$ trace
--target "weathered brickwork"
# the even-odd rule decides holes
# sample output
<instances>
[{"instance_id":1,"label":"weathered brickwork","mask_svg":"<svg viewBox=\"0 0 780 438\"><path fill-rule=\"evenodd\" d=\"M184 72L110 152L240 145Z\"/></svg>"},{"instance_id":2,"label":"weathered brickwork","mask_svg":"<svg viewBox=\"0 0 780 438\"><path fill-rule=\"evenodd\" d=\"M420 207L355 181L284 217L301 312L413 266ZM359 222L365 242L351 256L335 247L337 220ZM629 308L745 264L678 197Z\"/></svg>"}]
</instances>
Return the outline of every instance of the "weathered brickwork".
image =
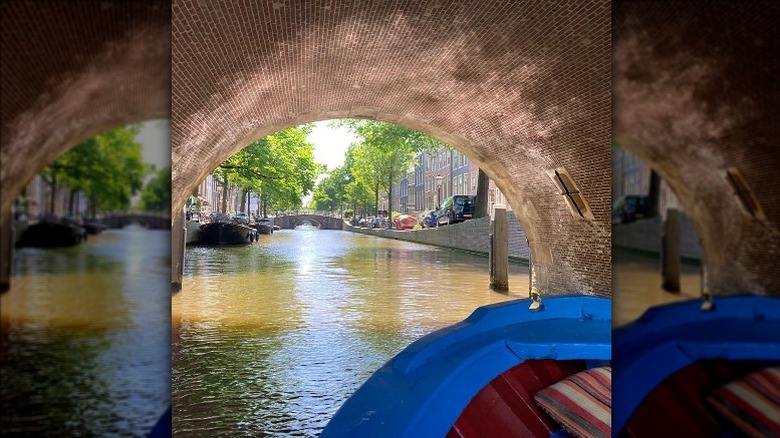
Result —
<instances>
[{"instance_id":1,"label":"weathered brickwork","mask_svg":"<svg viewBox=\"0 0 780 438\"><path fill-rule=\"evenodd\" d=\"M480 165L508 198L530 240L535 265L533 285L546 294L575 293L611 295L610 230L611 42L609 2L604 0L545 2L529 0L434 2L383 1L379 2L326 0L308 1L248 1L219 2L179 0L173 2L172 102L173 194L175 211L180 210L191 191L220 162L250 142L278 130L305 122L344 117L369 117L402 124L444 140ZM576 181L594 211L594 222L574 218L547 172L564 166Z\"/></svg>"},{"instance_id":2,"label":"weathered brickwork","mask_svg":"<svg viewBox=\"0 0 780 438\"><path fill-rule=\"evenodd\" d=\"M418 243L437 246L479 254L485 256L489 255L491 226L490 217L484 217L442 227L403 231L380 229L374 229L354 227L345 224L344 229L349 231ZM529 248L523 231L511 210L507 215L509 226L509 256L519 262L529 261Z\"/></svg>"},{"instance_id":3,"label":"weathered brickwork","mask_svg":"<svg viewBox=\"0 0 780 438\"><path fill-rule=\"evenodd\" d=\"M5 213L16 196L38 171L58 156L85 139L119 125L170 116L170 2L165 0L82 1L58 0L35 1L3 0L0 4L0 40L2 51L0 66L0 156L1 208Z\"/></svg>"},{"instance_id":4,"label":"weathered brickwork","mask_svg":"<svg viewBox=\"0 0 780 438\"><path fill-rule=\"evenodd\" d=\"M780 105L780 29L777 25L780 14L780 3L775 1L737 2L684 1L670 2L623 1L614 4L613 22L615 69L614 112L616 141L634 152L651 165L676 193L701 241L706 287L716 294L756 293L780 295L780 170L780 123L777 116ZM755 194L766 216L765 221L753 218L743 212L726 178L726 169L736 166Z\"/></svg>"}]
</instances>

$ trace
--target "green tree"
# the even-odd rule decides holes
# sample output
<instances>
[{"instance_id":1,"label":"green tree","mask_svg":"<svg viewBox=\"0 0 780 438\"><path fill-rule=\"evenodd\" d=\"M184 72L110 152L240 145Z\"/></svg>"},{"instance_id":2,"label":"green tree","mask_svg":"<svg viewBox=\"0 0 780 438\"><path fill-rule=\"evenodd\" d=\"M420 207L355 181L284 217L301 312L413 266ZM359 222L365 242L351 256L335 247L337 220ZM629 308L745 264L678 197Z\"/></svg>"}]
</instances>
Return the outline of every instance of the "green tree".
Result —
<instances>
[{"instance_id":1,"label":"green tree","mask_svg":"<svg viewBox=\"0 0 780 438\"><path fill-rule=\"evenodd\" d=\"M333 211L350 206L354 213L364 215L371 211L375 211L376 207L375 192L366 183L364 178L356 179L354 174L360 174L359 170L355 169L356 162L355 157L360 144L356 143L348 147L343 164L329 172L328 176L320 182L315 190L311 205L313 209L329 211Z\"/></svg>"},{"instance_id":2,"label":"green tree","mask_svg":"<svg viewBox=\"0 0 780 438\"><path fill-rule=\"evenodd\" d=\"M166 167L157 171L155 176L147 182L141 193L141 209L145 211L150 211L166 213L170 213L171 199L171 167Z\"/></svg>"},{"instance_id":3,"label":"green tree","mask_svg":"<svg viewBox=\"0 0 780 438\"><path fill-rule=\"evenodd\" d=\"M134 140L140 129L138 124L113 129L86 140L64 154L44 169L42 175L55 189L58 184L70 188L72 193L83 192L89 201L91 213L95 214L97 210L123 210L129 207L132 196L142 188L143 182L151 167L143 162L141 152L142 146Z\"/></svg>"},{"instance_id":4,"label":"green tree","mask_svg":"<svg viewBox=\"0 0 780 438\"><path fill-rule=\"evenodd\" d=\"M313 206L316 210L325 211L341 211L346 203L347 199L346 186L354 179L346 166L340 166L329 172L327 177L320 181L314 191L313 196Z\"/></svg>"},{"instance_id":5,"label":"green tree","mask_svg":"<svg viewBox=\"0 0 780 438\"><path fill-rule=\"evenodd\" d=\"M355 212L359 212L361 215L365 215L370 211L375 211L377 206L374 193L370 188L360 181L354 180L345 186L345 194L349 204L350 204Z\"/></svg>"},{"instance_id":6,"label":"green tree","mask_svg":"<svg viewBox=\"0 0 780 438\"><path fill-rule=\"evenodd\" d=\"M259 193L262 199L264 214L270 209L284 210L299 208L302 203L302 198L314 189L315 181L321 170L321 166L314 162L313 145L306 140L314 125L307 124L280 131L254 142L228 159L212 172L218 180L226 189L226 182L242 190L242 193ZM223 212L225 208L226 195L223 199Z\"/></svg>"},{"instance_id":7,"label":"green tree","mask_svg":"<svg viewBox=\"0 0 780 438\"><path fill-rule=\"evenodd\" d=\"M442 148L450 148L446 144L420 132L406 127L390 123L372 120L364 120L348 119L337 122L342 126L346 126L361 139L354 151L354 164L351 169L354 178L373 190L375 195L375 204L378 208L379 191L385 191L388 195L388 211L392 211L392 189L393 183L399 180L406 172L416 154L423 150L436 150Z\"/></svg>"}]
</instances>

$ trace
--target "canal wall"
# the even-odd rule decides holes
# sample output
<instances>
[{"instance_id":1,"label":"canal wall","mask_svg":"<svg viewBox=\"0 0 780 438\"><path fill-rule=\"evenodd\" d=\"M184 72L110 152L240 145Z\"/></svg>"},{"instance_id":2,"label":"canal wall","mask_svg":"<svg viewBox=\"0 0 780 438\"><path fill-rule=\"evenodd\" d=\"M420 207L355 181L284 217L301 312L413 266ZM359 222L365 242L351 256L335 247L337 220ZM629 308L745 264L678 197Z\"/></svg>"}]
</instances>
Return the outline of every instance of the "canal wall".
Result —
<instances>
[{"instance_id":1,"label":"canal wall","mask_svg":"<svg viewBox=\"0 0 780 438\"><path fill-rule=\"evenodd\" d=\"M653 217L613 226L612 231L613 246L655 255L659 255L661 250L661 217ZM696 233L692 225L685 215L681 213L680 218L681 252L682 260L689 263L698 263L701 259L701 250Z\"/></svg>"},{"instance_id":2,"label":"canal wall","mask_svg":"<svg viewBox=\"0 0 780 438\"><path fill-rule=\"evenodd\" d=\"M344 221L343 229L352 232L442 247L471 253L487 257L489 253L490 239L490 216L435 228L427 228L415 230L374 229L355 227ZM512 211L507 213L509 225L509 255L511 261L528 264L529 250L525 235Z\"/></svg>"}]
</instances>

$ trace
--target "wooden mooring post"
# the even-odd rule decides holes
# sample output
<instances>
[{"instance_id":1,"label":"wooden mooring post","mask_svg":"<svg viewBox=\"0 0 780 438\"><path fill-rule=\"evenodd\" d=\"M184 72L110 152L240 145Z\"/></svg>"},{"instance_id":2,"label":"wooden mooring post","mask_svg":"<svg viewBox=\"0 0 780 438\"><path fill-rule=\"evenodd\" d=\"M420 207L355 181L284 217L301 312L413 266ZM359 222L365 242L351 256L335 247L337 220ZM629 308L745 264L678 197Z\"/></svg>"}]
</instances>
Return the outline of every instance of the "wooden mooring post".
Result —
<instances>
[{"instance_id":1,"label":"wooden mooring post","mask_svg":"<svg viewBox=\"0 0 780 438\"><path fill-rule=\"evenodd\" d=\"M490 247L489 255L490 277L490 289L495 291L506 292L509 290L508 281L508 244L509 240L508 229L508 222L506 208L503 204L495 204L493 212L493 216L491 222Z\"/></svg>"},{"instance_id":2,"label":"wooden mooring post","mask_svg":"<svg viewBox=\"0 0 780 438\"><path fill-rule=\"evenodd\" d=\"M182 286L186 241L185 214L183 210L181 212L172 214L173 218L171 234L172 238L171 251L171 284L173 293L180 291Z\"/></svg>"},{"instance_id":3,"label":"wooden mooring post","mask_svg":"<svg viewBox=\"0 0 780 438\"><path fill-rule=\"evenodd\" d=\"M10 208L0 218L0 294L10 290L10 284L13 256L15 235L14 228L14 219L12 210Z\"/></svg>"},{"instance_id":4,"label":"wooden mooring post","mask_svg":"<svg viewBox=\"0 0 780 438\"><path fill-rule=\"evenodd\" d=\"M681 252L680 217L677 209L666 209L666 217L662 224L661 266L662 278L662 288L667 291L672 292L680 292Z\"/></svg>"}]
</instances>

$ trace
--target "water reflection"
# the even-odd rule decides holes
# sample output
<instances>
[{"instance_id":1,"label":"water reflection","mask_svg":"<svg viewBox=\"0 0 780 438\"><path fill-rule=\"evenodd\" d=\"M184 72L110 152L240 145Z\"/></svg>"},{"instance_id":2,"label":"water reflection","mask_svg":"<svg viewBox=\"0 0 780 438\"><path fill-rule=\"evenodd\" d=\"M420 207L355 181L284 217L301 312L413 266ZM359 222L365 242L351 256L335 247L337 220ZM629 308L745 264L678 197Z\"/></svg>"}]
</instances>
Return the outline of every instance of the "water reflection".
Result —
<instances>
[{"instance_id":1,"label":"water reflection","mask_svg":"<svg viewBox=\"0 0 780 438\"><path fill-rule=\"evenodd\" d=\"M479 306L527 295L527 267L511 265L510 295L489 292L486 258L414 244L339 231L319 231L311 227L262 235L258 243L241 247L189 248L182 291L173 297L175 328L173 362L174 433L178 436L291 435L316 436L342 403L373 372L412 341L429 332L462 320Z\"/></svg>"},{"instance_id":2,"label":"water reflection","mask_svg":"<svg viewBox=\"0 0 780 438\"><path fill-rule=\"evenodd\" d=\"M170 298L169 286L170 260L170 232L129 227L122 230L111 230L90 238L87 243L70 248L48 250L25 248L16 250L12 289L1 298L2 326L0 372L2 378L0 423L3 435L100 436L110 435L143 436L150 430L169 403L170 361Z\"/></svg>"},{"instance_id":3,"label":"water reflection","mask_svg":"<svg viewBox=\"0 0 780 438\"><path fill-rule=\"evenodd\" d=\"M662 280L660 266L660 260L656 257L650 257L623 249L613 248L613 326L619 326L624 325L636 319L652 306L699 297L701 280L699 265L681 264L680 292L672 293L664 291L661 287Z\"/></svg>"}]
</instances>

